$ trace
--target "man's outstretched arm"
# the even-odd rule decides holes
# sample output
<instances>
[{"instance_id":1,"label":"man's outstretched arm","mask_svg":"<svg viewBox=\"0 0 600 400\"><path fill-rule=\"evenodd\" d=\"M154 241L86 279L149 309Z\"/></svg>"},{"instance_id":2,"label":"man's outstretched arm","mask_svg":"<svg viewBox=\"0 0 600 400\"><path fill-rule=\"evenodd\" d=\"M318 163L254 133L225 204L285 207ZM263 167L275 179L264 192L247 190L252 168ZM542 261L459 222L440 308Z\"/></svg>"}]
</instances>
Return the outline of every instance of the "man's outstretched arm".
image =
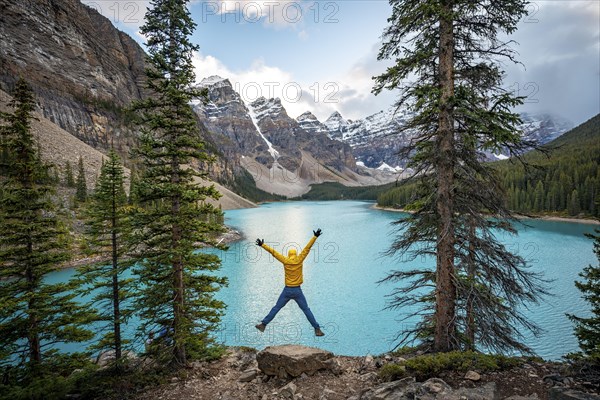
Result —
<instances>
[{"instance_id":1,"label":"man's outstretched arm","mask_svg":"<svg viewBox=\"0 0 600 400\"><path fill-rule=\"evenodd\" d=\"M307 257L309 253L311 248L315 242L316 240L322 233L321 229L320 228L315 231L313 231L313 236L305 247L302 251L299 256L300 261L302 262Z\"/></svg>"},{"instance_id":2,"label":"man's outstretched arm","mask_svg":"<svg viewBox=\"0 0 600 400\"><path fill-rule=\"evenodd\" d=\"M260 239L256 239L256 244L264 249L274 256L277 260L283 263L287 262L286 261L286 257L283 256L283 255L264 243L264 240Z\"/></svg>"}]
</instances>

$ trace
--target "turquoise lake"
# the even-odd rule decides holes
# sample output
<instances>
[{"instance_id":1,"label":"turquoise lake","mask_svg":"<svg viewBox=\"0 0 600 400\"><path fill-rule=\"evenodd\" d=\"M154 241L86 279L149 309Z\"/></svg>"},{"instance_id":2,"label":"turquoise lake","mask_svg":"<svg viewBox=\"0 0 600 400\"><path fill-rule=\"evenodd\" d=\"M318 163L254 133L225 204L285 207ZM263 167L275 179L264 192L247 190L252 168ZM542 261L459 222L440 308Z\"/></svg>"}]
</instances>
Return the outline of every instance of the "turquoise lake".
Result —
<instances>
[{"instance_id":1,"label":"turquoise lake","mask_svg":"<svg viewBox=\"0 0 600 400\"><path fill-rule=\"evenodd\" d=\"M260 349L270 345L293 343L320 347L342 355L360 355L384 353L394 348L396 335L403 330L410 328L415 321L399 321L409 310L385 310L387 295L393 290L393 284L377 284L391 269L407 269L414 267L433 266L433 259L418 259L410 263L381 255L389 246L395 234L391 223L401 217L400 213L371 209L373 203L353 201L330 202L290 202L265 204L255 209L232 210L226 212L226 224L242 232L244 239L231 245L228 251L219 253L222 259L221 274L229 278L229 285L217 294L228 306L217 338L227 345L253 346ZM591 241L583 235L594 231L594 225L563 222L527 220L528 227L518 224L519 236L500 236L510 250L517 252L530 262L532 269L544 272L546 278L553 280L550 287L554 295L539 305L532 305L525 313L545 330L538 338L526 334L525 342L541 357L554 360L569 352L577 350L577 342L573 334L572 324L564 314L589 315L589 308L573 284L583 267L597 263ZM324 232L305 261L303 291L314 314L326 334L324 338L316 338L310 325L293 300L282 310L262 334L253 327L271 310L284 285L284 273L280 263L254 243L256 238L262 238L279 252L286 252L291 245L299 249L307 243L316 227ZM51 280L67 280L73 271L57 272ZM76 349L70 345L66 349Z\"/></svg>"}]
</instances>

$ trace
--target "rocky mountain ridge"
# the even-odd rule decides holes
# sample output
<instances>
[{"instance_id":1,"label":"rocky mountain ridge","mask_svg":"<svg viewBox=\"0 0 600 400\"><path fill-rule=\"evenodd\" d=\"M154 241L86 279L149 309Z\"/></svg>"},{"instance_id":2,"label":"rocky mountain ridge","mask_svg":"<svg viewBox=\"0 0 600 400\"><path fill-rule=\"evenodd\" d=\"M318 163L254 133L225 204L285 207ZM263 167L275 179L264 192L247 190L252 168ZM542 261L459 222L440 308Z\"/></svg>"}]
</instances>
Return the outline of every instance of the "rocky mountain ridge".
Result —
<instances>
[{"instance_id":1,"label":"rocky mountain ridge","mask_svg":"<svg viewBox=\"0 0 600 400\"><path fill-rule=\"evenodd\" d=\"M124 153L133 142L135 133L123 123L123 108L135 100L142 98L144 90L144 51L135 40L115 28L107 18L77 0L48 0L22 1L0 0L0 89L10 92L19 76L25 77L34 91L42 115L91 146L104 149L114 145Z\"/></svg>"},{"instance_id":2,"label":"rocky mountain ridge","mask_svg":"<svg viewBox=\"0 0 600 400\"><path fill-rule=\"evenodd\" d=\"M144 89L145 53L135 40L115 28L107 18L76 0L0 0L0 89L10 92L19 76L24 76L34 89L40 112L43 116L93 148L104 151L113 146L126 161L138 135L137 127L131 124L127 106L149 94ZM397 160L395 153L410 138L410 134L401 137L388 135L409 116L387 110L357 121L346 120L337 112L322 123L312 113L306 113L295 119L290 117L279 99L259 98L246 105L227 79L210 76L198 85L208 90L208 102L195 101L193 105L197 115L201 134L209 149L217 155L217 162L209 166L211 176L222 182L230 182L249 171L260 190L295 197L307 192L314 183L333 181L349 186L378 185L399 179L398 166L404 166L403 160ZM528 122L542 139L557 136L563 128L552 119L532 118Z\"/></svg>"},{"instance_id":3,"label":"rocky mountain ridge","mask_svg":"<svg viewBox=\"0 0 600 400\"><path fill-rule=\"evenodd\" d=\"M347 120L337 111L322 123L310 113L305 113L297 118L299 123L309 130L327 133L329 137L350 145L357 161L370 168L378 168L394 170L405 166L406 160L399 159L397 155L399 149L407 145L415 133L410 130L397 135L398 128L402 126L412 117L411 113L405 110L397 110L393 107L358 120ZM521 117L523 122L520 128L523 132L522 136L526 139L535 141L540 145L550 142L573 127L571 122L555 115L522 113ZM486 154L490 160L495 160L507 158L505 154L491 154Z\"/></svg>"},{"instance_id":4,"label":"rocky mountain ridge","mask_svg":"<svg viewBox=\"0 0 600 400\"><path fill-rule=\"evenodd\" d=\"M197 87L208 90L208 98L206 102L199 99L193 102L193 107L200 121L212 135L214 142L221 144L220 151L225 151L229 159L238 161L253 177L258 187L265 191L291 197L299 196L307 192L313 183L333 181L349 186L374 185L388 182L397 178L392 174L379 171L368 172L356 164L350 145L330 138L326 129L315 130L308 127L306 123L310 118L317 119L308 115L306 120L298 121L290 117L279 99L259 97L247 105L235 90L228 79L214 76L202 80Z\"/></svg>"}]
</instances>

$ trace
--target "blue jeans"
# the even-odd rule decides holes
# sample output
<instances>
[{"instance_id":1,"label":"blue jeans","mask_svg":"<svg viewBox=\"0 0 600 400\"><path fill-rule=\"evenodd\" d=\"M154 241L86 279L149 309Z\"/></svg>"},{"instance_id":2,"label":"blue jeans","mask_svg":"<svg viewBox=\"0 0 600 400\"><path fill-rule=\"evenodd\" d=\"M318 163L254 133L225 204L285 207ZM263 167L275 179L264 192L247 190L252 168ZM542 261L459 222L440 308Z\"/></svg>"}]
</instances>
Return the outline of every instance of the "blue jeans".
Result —
<instances>
[{"instance_id":1,"label":"blue jeans","mask_svg":"<svg viewBox=\"0 0 600 400\"><path fill-rule=\"evenodd\" d=\"M300 287L301 286L293 287L285 286L275 305L268 314L261 322L265 325L271 322L276 315L289 301L293 299L304 313L311 325L316 329L320 327L308 305L305 297Z\"/></svg>"}]
</instances>

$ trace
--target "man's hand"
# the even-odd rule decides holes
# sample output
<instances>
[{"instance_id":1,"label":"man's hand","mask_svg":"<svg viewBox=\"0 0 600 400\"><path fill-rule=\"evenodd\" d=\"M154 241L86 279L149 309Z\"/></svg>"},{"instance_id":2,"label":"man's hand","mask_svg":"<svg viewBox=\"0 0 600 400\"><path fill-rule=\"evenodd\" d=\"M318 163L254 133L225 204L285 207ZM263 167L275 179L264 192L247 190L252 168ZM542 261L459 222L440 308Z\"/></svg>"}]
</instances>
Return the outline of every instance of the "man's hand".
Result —
<instances>
[{"instance_id":1,"label":"man's hand","mask_svg":"<svg viewBox=\"0 0 600 400\"><path fill-rule=\"evenodd\" d=\"M313 231L313 233L315 237L319 237L322 233L321 229L320 228L315 231Z\"/></svg>"},{"instance_id":2,"label":"man's hand","mask_svg":"<svg viewBox=\"0 0 600 400\"><path fill-rule=\"evenodd\" d=\"M260 240L262 239L256 239L256 245L261 246L264 244L264 239Z\"/></svg>"}]
</instances>

